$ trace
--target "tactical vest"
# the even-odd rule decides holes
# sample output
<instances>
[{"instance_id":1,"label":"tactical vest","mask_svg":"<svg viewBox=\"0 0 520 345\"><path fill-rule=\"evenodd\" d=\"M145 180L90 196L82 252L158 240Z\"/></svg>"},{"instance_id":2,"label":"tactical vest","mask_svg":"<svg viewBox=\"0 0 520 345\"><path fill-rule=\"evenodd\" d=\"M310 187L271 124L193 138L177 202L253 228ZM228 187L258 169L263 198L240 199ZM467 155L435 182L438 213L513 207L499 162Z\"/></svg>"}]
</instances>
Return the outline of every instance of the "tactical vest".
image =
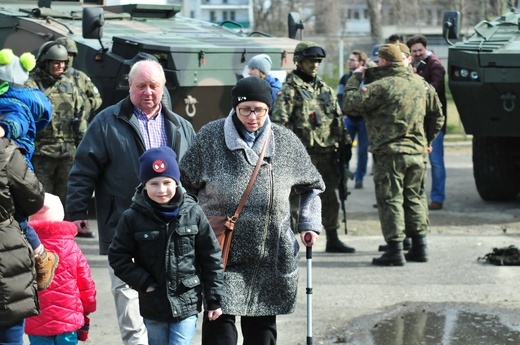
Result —
<instances>
[{"instance_id":1,"label":"tactical vest","mask_svg":"<svg viewBox=\"0 0 520 345\"><path fill-rule=\"evenodd\" d=\"M302 141L307 148L323 148L336 146L336 143L340 142L344 133L344 126L341 112L339 110L334 91L318 78L314 85L301 82L295 82L296 75L287 82L294 88L294 94L292 98L293 106L293 110L291 116L291 129Z\"/></svg>"},{"instance_id":2,"label":"tactical vest","mask_svg":"<svg viewBox=\"0 0 520 345\"><path fill-rule=\"evenodd\" d=\"M61 80L51 87L44 91L51 102L53 106L52 122L37 134L37 142L44 144L59 142L74 142L74 137L72 127L73 121L77 116L75 107L76 101L74 91L74 83L69 79L62 78Z\"/></svg>"}]
</instances>

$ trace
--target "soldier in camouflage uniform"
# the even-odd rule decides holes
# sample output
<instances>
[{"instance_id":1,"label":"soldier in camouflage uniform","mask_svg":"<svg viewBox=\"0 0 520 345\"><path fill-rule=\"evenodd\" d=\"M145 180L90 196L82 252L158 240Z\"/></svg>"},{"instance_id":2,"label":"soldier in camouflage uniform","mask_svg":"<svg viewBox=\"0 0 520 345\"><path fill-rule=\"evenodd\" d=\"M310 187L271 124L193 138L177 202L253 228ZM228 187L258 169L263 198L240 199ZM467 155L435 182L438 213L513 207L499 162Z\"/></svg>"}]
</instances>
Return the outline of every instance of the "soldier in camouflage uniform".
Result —
<instances>
[{"instance_id":1,"label":"soldier in camouflage uniform","mask_svg":"<svg viewBox=\"0 0 520 345\"><path fill-rule=\"evenodd\" d=\"M46 192L58 195L64 204L66 201L68 176L73 163L77 143L81 140L83 133L86 129L86 122L83 115L84 103L72 79L68 78L64 73L68 59L68 53L64 46L51 41L43 44L40 48L37 59L37 67L30 75L26 85L33 88L38 88L48 97L52 104L53 110L51 123L37 133L35 144L35 151L32 162L36 174L43 185Z\"/></svg>"},{"instance_id":2,"label":"soldier in camouflage uniform","mask_svg":"<svg viewBox=\"0 0 520 345\"><path fill-rule=\"evenodd\" d=\"M90 122L95 115L95 111L102 105L102 99L98 89L87 74L73 67L73 62L78 53L78 50L75 42L71 38L65 37L60 37L54 42L61 44L67 49L68 55L68 61L65 73L66 76L74 80L75 84L79 91L80 95L84 101L84 114L86 120Z\"/></svg>"},{"instance_id":3,"label":"soldier in camouflage uniform","mask_svg":"<svg viewBox=\"0 0 520 345\"><path fill-rule=\"evenodd\" d=\"M425 190L425 185L427 157L430 143L440 130L444 121L441 105L433 89L425 88L425 84L403 65L403 55L397 45L385 44L380 47L378 67L365 70L359 67L346 84L343 105L346 111L364 114L375 165L374 179L379 216L383 233L388 246L384 254L379 258L374 258L372 264L381 266L404 265L405 261L426 262L428 258L426 239L429 224ZM406 255L403 254L403 241L406 235L412 237L412 247ZM365 86L359 88L364 73Z\"/></svg>"},{"instance_id":4,"label":"soldier in camouflage uniform","mask_svg":"<svg viewBox=\"0 0 520 345\"><path fill-rule=\"evenodd\" d=\"M296 46L294 57L297 69L288 74L285 82L277 96L271 116L271 120L292 130L302 141L314 164L322 176L326 186L325 192L320 195L322 202L322 222L325 229L327 238L326 251L336 253L354 253L355 249L341 242L338 237L339 217L339 204L336 192L339 180L338 169L344 169L344 166L339 165L337 157L338 151L343 151L345 163L349 161L351 156L352 142L346 130L339 105L337 101L335 91L324 82L317 74L317 70L322 60L326 55L325 51L314 42L301 42Z\"/></svg>"}]
</instances>

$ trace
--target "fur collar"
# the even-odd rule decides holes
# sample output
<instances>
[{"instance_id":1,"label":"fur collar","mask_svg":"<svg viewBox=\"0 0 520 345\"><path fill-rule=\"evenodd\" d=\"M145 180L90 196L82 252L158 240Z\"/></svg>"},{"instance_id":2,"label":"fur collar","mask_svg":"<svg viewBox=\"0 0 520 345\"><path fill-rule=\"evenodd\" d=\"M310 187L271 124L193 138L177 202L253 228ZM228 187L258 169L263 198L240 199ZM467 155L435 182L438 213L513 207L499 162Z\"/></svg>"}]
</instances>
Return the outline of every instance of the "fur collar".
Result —
<instances>
[{"instance_id":1,"label":"fur collar","mask_svg":"<svg viewBox=\"0 0 520 345\"><path fill-rule=\"evenodd\" d=\"M48 238L59 237L63 238L65 237L69 237L73 238L77 233L77 228L75 224L71 222L65 221L57 221L39 220L28 222L36 231L39 237L44 238Z\"/></svg>"}]
</instances>

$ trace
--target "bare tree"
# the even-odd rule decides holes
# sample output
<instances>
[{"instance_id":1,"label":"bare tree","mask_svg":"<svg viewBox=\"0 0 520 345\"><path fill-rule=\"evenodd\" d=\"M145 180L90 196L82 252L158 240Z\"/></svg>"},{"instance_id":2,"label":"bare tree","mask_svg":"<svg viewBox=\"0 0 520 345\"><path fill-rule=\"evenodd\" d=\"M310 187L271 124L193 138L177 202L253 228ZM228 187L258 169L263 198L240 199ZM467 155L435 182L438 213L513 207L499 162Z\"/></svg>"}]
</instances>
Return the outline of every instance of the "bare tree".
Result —
<instances>
[{"instance_id":1,"label":"bare tree","mask_svg":"<svg viewBox=\"0 0 520 345\"><path fill-rule=\"evenodd\" d=\"M368 13L370 20L371 32L371 36L374 43L380 42L383 40L382 25L382 0L367 0L367 7Z\"/></svg>"}]
</instances>

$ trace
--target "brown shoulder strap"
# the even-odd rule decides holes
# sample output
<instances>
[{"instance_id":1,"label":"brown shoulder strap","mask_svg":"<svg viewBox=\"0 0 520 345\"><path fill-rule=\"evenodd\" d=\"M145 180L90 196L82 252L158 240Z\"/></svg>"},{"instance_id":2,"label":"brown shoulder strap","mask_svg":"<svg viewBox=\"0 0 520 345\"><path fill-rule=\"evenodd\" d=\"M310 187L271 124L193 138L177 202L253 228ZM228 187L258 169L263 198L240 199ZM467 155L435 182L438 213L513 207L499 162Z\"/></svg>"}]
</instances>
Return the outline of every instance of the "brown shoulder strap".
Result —
<instances>
[{"instance_id":1,"label":"brown shoulder strap","mask_svg":"<svg viewBox=\"0 0 520 345\"><path fill-rule=\"evenodd\" d=\"M244 206L251 191L259 171L264 158L267 146L268 146L271 134L271 129L269 129L266 136L266 140L263 147L252 175L246 189L236 210L234 216L229 220L233 223L232 230Z\"/></svg>"}]
</instances>

